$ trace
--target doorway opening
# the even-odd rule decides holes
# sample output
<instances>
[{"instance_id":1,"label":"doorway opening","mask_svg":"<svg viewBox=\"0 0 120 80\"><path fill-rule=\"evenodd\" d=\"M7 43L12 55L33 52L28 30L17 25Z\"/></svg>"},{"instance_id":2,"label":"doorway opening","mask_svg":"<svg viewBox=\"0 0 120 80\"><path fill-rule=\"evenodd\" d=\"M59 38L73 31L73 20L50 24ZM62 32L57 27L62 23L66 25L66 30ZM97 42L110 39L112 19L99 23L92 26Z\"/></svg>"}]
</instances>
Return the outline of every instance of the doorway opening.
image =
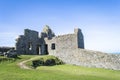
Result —
<instances>
[{"instance_id":1,"label":"doorway opening","mask_svg":"<svg viewBox=\"0 0 120 80\"><path fill-rule=\"evenodd\" d=\"M37 45L36 51L38 56L39 55L41 54L41 45Z\"/></svg>"},{"instance_id":2,"label":"doorway opening","mask_svg":"<svg viewBox=\"0 0 120 80\"><path fill-rule=\"evenodd\" d=\"M48 51L48 46L49 45L45 44L45 54L49 55L47 54L49 54Z\"/></svg>"}]
</instances>

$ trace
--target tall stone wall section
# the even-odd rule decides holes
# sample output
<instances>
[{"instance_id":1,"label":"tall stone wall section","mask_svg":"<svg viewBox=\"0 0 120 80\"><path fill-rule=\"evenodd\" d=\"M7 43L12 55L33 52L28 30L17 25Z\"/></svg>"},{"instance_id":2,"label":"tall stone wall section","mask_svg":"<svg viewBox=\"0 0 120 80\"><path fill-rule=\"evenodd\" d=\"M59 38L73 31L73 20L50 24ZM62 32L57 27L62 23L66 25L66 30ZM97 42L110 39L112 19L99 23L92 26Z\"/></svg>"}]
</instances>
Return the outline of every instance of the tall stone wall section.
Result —
<instances>
[{"instance_id":1,"label":"tall stone wall section","mask_svg":"<svg viewBox=\"0 0 120 80\"><path fill-rule=\"evenodd\" d=\"M78 44L77 43L77 35L75 34L65 34L67 35L57 36L56 39L56 48L60 50L59 51L66 49L72 49L77 48ZM57 49L57 51L58 51L58 50Z\"/></svg>"},{"instance_id":2,"label":"tall stone wall section","mask_svg":"<svg viewBox=\"0 0 120 80\"><path fill-rule=\"evenodd\" d=\"M59 54L60 51L61 53L66 50L69 49L74 49L78 47L77 40L77 35L75 34L65 34L67 35L62 35L54 37L54 39L48 41L44 40L47 42L48 46L49 53L50 55ZM51 50L51 44L54 43L55 43L55 50Z\"/></svg>"},{"instance_id":3,"label":"tall stone wall section","mask_svg":"<svg viewBox=\"0 0 120 80\"><path fill-rule=\"evenodd\" d=\"M84 49L84 37L82 33L81 29L77 28L73 30L75 31L74 32L77 36L77 40L78 48L80 48Z\"/></svg>"},{"instance_id":4,"label":"tall stone wall section","mask_svg":"<svg viewBox=\"0 0 120 80\"><path fill-rule=\"evenodd\" d=\"M28 45L26 49L27 49L26 52L27 53L32 54L36 54L37 53L36 50L37 46L35 45L38 45L39 38L38 37L38 32L37 31L33 31L32 29L32 31L27 29L25 31L26 41L27 45ZM31 48L31 50L28 49L30 44Z\"/></svg>"},{"instance_id":5,"label":"tall stone wall section","mask_svg":"<svg viewBox=\"0 0 120 80\"><path fill-rule=\"evenodd\" d=\"M65 50L61 51L63 52L59 52L56 54L53 55L58 57L66 63L69 64L78 65L90 67L103 68L116 70L120 70L120 55L116 54L109 54L96 51L87 50L83 49L69 49Z\"/></svg>"},{"instance_id":6,"label":"tall stone wall section","mask_svg":"<svg viewBox=\"0 0 120 80\"><path fill-rule=\"evenodd\" d=\"M51 39L45 38L44 41L45 39L45 44L47 44L48 48L47 46L48 50L48 54L53 55L51 54L56 54L56 37L54 37ZM55 44L55 49L52 49L52 44Z\"/></svg>"},{"instance_id":7,"label":"tall stone wall section","mask_svg":"<svg viewBox=\"0 0 120 80\"><path fill-rule=\"evenodd\" d=\"M20 35L17 39L16 42L17 40L16 46L17 54L25 54L26 47L25 43L26 45L26 39L24 35Z\"/></svg>"},{"instance_id":8,"label":"tall stone wall section","mask_svg":"<svg viewBox=\"0 0 120 80\"><path fill-rule=\"evenodd\" d=\"M38 32L37 31L29 30L30 29L25 29L24 34L24 35L19 36L18 40L17 38L16 49L18 54L36 54L37 52L36 51L37 45L39 45L38 41L39 43ZM30 48L31 46L31 50Z\"/></svg>"}]
</instances>

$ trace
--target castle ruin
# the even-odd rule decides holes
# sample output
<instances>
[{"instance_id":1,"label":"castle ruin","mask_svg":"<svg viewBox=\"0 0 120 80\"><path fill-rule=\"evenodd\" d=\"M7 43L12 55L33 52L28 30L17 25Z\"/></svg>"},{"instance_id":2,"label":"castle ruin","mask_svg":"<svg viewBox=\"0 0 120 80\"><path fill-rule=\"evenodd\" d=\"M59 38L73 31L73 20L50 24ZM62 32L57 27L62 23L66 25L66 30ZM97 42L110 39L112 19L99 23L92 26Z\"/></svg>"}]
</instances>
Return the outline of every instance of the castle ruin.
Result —
<instances>
[{"instance_id":1,"label":"castle ruin","mask_svg":"<svg viewBox=\"0 0 120 80\"><path fill-rule=\"evenodd\" d=\"M39 33L36 31L31 30L27 29L24 30L24 35L20 35L19 38L16 39L17 43L16 44L16 48L17 54L37 55L47 55L47 54L56 56L64 62L68 64L78 65L90 67L104 68L109 69L120 70L120 55L114 54L110 54L96 51L88 50L84 49L84 40L83 35L81 31L81 29L74 29L74 33L70 34L68 34L56 36L50 28L46 25L40 35L39 37Z\"/></svg>"},{"instance_id":2,"label":"castle ruin","mask_svg":"<svg viewBox=\"0 0 120 80\"><path fill-rule=\"evenodd\" d=\"M39 33L36 31L31 30L29 29L25 29L24 31L24 35L20 35L16 40L17 41L16 44L16 50L18 54L37 55L43 55L48 54L53 55L51 54L56 54L63 51L63 50L72 49L80 48L84 49L84 40L83 35L81 31L81 29L77 28L79 29L74 29L74 33L72 34L68 34L64 35L56 36L53 31L52 31L48 25L46 25L43 29L43 30L40 35L39 37Z\"/></svg>"}]
</instances>

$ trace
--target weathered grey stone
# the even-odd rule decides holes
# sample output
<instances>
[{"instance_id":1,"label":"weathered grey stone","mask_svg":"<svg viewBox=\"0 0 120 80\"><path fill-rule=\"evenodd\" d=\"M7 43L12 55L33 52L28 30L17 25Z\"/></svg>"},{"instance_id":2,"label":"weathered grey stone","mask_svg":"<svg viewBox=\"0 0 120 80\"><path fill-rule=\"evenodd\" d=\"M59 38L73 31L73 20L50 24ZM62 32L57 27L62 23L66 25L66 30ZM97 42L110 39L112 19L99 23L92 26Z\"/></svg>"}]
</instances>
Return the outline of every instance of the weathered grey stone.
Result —
<instances>
[{"instance_id":1,"label":"weathered grey stone","mask_svg":"<svg viewBox=\"0 0 120 80\"><path fill-rule=\"evenodd\" d=\"M32 30L26 29L25 28L24 35L19 36L18 40L17 38L16 49L18 54L35 54L38 52L36 50L39 45L40 45L39 40L40 40L38 36L38 32Z\"/></svg>"},{"instance_id":2,"label":"weathered grey stone","mask_svg":"<svg viewBox=\"0 0 120 80\"><path fill-rule=\"evenodd\" d=\"M119 55L114 54L110 54L96 51L81 49L77 48L79 49L67 49L66 51L64 48L62 52L57 52L57 54L54 54L54 55L64 61L65 63L70 64L85 66L90 67L103 68L116 70L120 70L120 55L118 54Z\"/></svg>"},{"instance_id":3,"label":"weathered grey stone","mask_svg":"<svg viewBox=\"0 0 120 80\"><path fill-rule=\"evenodd\" d=\"M52 31L48 25L44 25L46 26L44 27L42 32L41 33L41 37L43 38L47 37L49 39L53 39L51 38L56 36L55 35L53 31Z\"/></svg>"},{"instance_id":4,"label":"weathered grey stone","mask_svg":"<svg viewBox=\"0 0 120 80\"><path fill-rule=\"evenodd\" d=\"M61 53L62 49L69 49L84 48L84 42L83 35L80 29L75 29L74 32L75 33L63 35L57 36L56 37L54 33L50 28L50 27L46 25L43 29L42 33L41 31L41 35L42 36L38 37L39 35L37 34L40 34L36 31L34 31L29 29L25 29L24 31L24 35L20 35L16 40L17 41L16 45L16 49L18 54L31 54L35 55L39 54L43 55L44 54L48 54L53 55L51 54L56 54L56 52L60 51Z\"/></svg>"}]
</instances>

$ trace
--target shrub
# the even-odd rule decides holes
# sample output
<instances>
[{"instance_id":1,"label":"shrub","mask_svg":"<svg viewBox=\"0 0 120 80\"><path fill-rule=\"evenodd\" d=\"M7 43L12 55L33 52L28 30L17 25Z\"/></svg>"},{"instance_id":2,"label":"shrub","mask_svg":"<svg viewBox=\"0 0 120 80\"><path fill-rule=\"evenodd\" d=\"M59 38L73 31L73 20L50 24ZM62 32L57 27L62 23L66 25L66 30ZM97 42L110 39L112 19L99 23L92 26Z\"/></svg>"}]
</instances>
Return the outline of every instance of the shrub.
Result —
<instances>
[{"instance_id":1,"label":"shrub","mask_svg":"<svg viewBox=\"0 0 120 80\"><path fill-rule=\"evenodd\" d=\"M56 65L56 63L54 59L47 59L44 64L45 66L49 66Z\"/></svg>"},{"instance_id":2,"label":"shrub","mask_svg":"<svg viewBox=\"0 0 120 80\"><path fill-rule=\"evenodd\" d=\"M36 60L32 61L33 67L41 66L44 65L44 61L43 58L38 59L40 60Z\"/></svg>"},{"instance_id":3,"label":"shrub","mask_svg":"<svg viewBox=\"0 0 120 80\"><path fill-rule=\"evenodd\" d=\"M32 61L32 65L33 67L42 66L50 66L62 64L64 63L59 59L57 57L51 56L43 56L38 59Z\"/></svg>"}]
</instances>

